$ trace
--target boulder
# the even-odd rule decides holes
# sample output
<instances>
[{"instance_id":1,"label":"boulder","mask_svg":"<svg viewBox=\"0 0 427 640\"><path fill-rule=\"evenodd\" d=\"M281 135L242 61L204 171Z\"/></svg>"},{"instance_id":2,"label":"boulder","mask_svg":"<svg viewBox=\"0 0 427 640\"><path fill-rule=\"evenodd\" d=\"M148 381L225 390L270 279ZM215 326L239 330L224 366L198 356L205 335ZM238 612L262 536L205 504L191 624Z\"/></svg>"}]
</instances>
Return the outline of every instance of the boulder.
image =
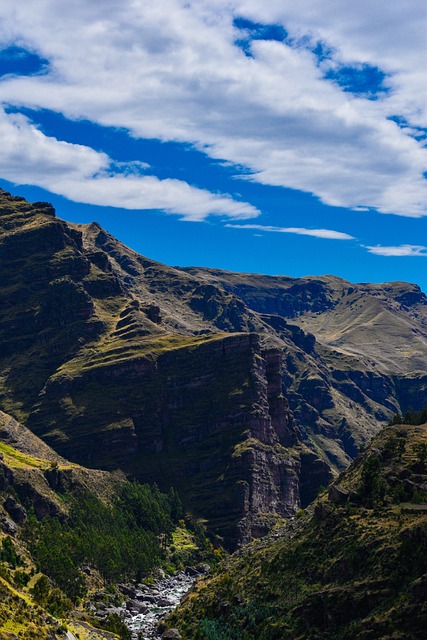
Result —
<instances>
[{"instance_id":1,"label":"boulder","mask_svg":"<svg viewBox=\"0 0 427 640\"><path fill-rule=\"evenodd\" d=\"M163 633L162 638L164 640L181 640L182 637L180 633L177 629L169 629Z\"/></svg>"},{"instance_id":2,"label":"boulder","mask_svg":"<svg viewBox=\"0 0 427 640\"><path fill-rule=\"evenodd\" d=\"M168 607L173 606L174 603L169 600L169 599L160 597L162 598L159 598L156 604L160 607Z\"/></svg>"},{"instance_id":3,"label":"boulder","mask_svg":"<svg viewBox=\"0 0 427 640\"><path fill-rule=\"evenodd\" d=\"M124 612L123 608L121 607L110 606L105 609L105 613L108 615L116 614L117 615L121 617Z\"/></svg>"},{"instance_id":4,"label":"boulder","mask_svg":"<svg viewBox=\"0 0 427 640\"><path fill-rule=\"evenodd\" d=\"M328 497L331 502L338 504L342 504L347 502L349 495L348 491L344 489L341 485L330 485L328 492Z\"/></svg>"},{"instance_id":5,"label":"boulder","mask_svg":"<svg viewBox=\"0 0 427 640\"><path fill-rule=\"evenodd\" d=\"M25 509L17 501L14 497L10 495L5 501L3 506L7 512L16 523L21 525L24 524L27 519L27 514Z\"/></svg>"},{"instance_id":6,"label":"boulder","mask_svg":"<svg viewBox=\"0 0 427 640\"><path fill-rule=\"evenodd\" d=\"M130 598L134 599L136 595L136 589L131 586L123 584L120 584L119 587L121 593Z\"/></svg>"},{"instance_id":7,"label":"boulder","mask_svg":"<svg viewBox=\"0 0 427 640\"><path fill-rule=\"evenodd\" d=\"M138 591L135 596L136 600L142 600L142 601L155 604L157 601L157 597L156 595L146 594L147 593L141 594L140 595Z\"/></svg>"},{"instance_id":8,"label":"boulder","mask_svg":"<svg viewBox=\"0 0 427 640\"><path fill-rule=\"evenodd\" d=\"M0 527L3 532L10 535L14 535L18 532L18 527L16 523L10 519L5 516L1 515L3 516L0 516Z\"/></svg>"},{"instance_id":9,"label":"boulder","mask_svg":"<svg viewBox=\"0 0 427 640\"><path fill-rule=\"evenodd\" d=\"M320 503L320 501L316 503L314 510L314 515L315 519L320 520L325 520L332 511L333 513L333 507L329 503L321 501Z\"/></svg>"},{"instance_id":10,"label":"boulder","mask_svg":"<svg viewBox=\"0 0 427 640\"><path fill-rule=\"evenodd\" d=\"M130 611L134 611L137 613L145 613L148 611L148 607L143 603L139 601L134 599L131 599L126 602L126 608Z\"/></svg>"},{"instance_id":11,"label":"boulder","mask_svg":"<svg viewBox=\"0 0 427 640\"><path fill-rule=\"evenodd\" d=\"M199 573L202 574L207 574L209 573L211 568L209 564L205 563L200 565L196 568Z\"/></svg>"}]
</instances>

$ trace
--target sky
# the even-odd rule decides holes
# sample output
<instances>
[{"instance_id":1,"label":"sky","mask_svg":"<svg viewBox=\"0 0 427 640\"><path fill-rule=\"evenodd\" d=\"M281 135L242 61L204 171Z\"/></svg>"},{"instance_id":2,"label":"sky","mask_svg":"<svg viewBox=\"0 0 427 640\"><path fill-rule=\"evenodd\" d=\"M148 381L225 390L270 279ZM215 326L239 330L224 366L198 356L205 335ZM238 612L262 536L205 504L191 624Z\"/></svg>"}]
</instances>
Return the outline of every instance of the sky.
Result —
<instances>
[{"instance_id":1,"label":"sky","mask_svg":"<svg viewBox=\"0 0 427 640\"><path fill-rule=\"evenodd\" d=\"M157 0L149 3L142 0L70 0L66 3L49 0L0 0L0 187L31 200L52 201L60 217L72 222L97 222L130 247L151 258L177 266L199 265L238 271L296 276L333 274L355 282L411 281L427 291L427 8L424 0L395 1L291 0Z\"/></svg>"}]
</instances>

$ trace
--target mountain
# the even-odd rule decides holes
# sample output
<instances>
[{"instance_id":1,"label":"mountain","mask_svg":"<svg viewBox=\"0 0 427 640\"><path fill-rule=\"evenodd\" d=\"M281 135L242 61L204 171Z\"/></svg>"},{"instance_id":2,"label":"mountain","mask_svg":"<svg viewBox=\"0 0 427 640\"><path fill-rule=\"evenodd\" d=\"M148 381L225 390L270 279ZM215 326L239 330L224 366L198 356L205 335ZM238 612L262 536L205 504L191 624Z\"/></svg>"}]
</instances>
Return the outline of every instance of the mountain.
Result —
<instances>
[{"instance_id":1,"label":"mountain","mask_svg":"<svg viewBox=\"0 0 427 640\"><path fill-rule=\"evenodd\" d=\"M427 615L427 424L419 426L397 425L384 428L371 444L313 505L267 536L234 553L216 576L203 580L167 622L168 626L177 629L185 639L226 640L278 640L284 638L291 640L422 640L425 636Z\"/></svg>"},{"instance_id":2,"label":"mountain","mask_svg":"<svg viewBox=\"0 0 427 640\"><path fill-rule=\"evenodd\" d=\"M354 285L330 276L298 279L232 273L198 268L184 269L169 267L139 255L113 238L96 223L75 226L57 218L49 203L27 203L25 199L0 191L0 407L22 423L64 457L79 464L111 470L118 469L143 482L157 482L161 489L177 488L186 507L205 520L229 547L267 532L276 518L290 515L314 498L318 489L348 465L358 450L395 412L421 408L427 401L427 298L415 284Z\"/></svg>"}]
</instances>

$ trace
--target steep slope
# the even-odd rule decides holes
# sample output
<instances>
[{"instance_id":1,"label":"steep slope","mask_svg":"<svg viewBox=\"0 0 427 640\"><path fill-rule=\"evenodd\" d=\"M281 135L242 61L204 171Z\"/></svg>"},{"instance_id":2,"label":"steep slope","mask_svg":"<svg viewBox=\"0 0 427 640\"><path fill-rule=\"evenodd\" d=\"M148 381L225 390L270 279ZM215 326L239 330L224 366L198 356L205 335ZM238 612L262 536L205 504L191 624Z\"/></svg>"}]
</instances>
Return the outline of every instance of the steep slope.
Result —
<instances>
[{"instance_id":1,"label":"steep slope","mask_svg":"<svg viewBox=\"0 0 427 640\"><path fill-rule=\"evenodd\" d=\"M28 524L28 513L23 505L32 510L37 518L52 517L60 522L67 518L71 503L71 495L91 495L107 502L113 499L125 479L119 474L113 475L107 472L87 469L63 459L28 430L5 413L0 412L0 638L7 640L22 638L64 639L68 628L77 628L84 638L114 640L115 635L95 628L88 624L83 626L68 619L64 626L64 620L69 615L67 598L57 588L50 588L50 601L40 601L33 589L41 574L37 572L35 561L22 534Z\"/></svg>"},{"instance_id":2,"label":"steep slope","mask_svg":"<svg viewBox=\"0 0 427 640\"><path fill-rule=\"evenodd\" d=\"M131 635L117 611L132 587L123 581L141 582L147 578L150 583L161 567L171 572L187 563L202 563L214 560L213 547L204 534L202 527L184 512L176 492L161 493L157 487L127 482L122 474L84 468L59 456L35 435L8 415L0 411L0 639L12 640L36 638L42 640L102 640L130 640Z\"/></svg>"},{"instance_id":3,"label":"steep slope","mask_svg":"<svg viewBox=\"0 0 427 640\"><path fill-rule=\"evenodd\" d=\"M38 518L50 515L61 517L67 513L67 504L62 501L58 493L89 491L102 501L108 501L117 492L117 486L124 482L124 476L121 472L112 473L83 467L67 460L58 455L42 441L10 416L0 411L0 491L6 494L11 489L13 494L24 503L29 504Z\"/></svg>"},{"instance_id":4,"label":"steep slope","mask_svg":"<svg viewBox=\"0 0 427 640\"><path fill-rule=\"evenodd\" d=\"M426 589L427 581L427 426L398 426L383 429L369 447L309 510L263 539L235 553L227 562L219 574L200 583L178 611L168 621L169 626L180 630L185 639L227 640L278 639L300 640L387 639L415 640L424 638L427 621Z\"/></svg>"}]
</instances>

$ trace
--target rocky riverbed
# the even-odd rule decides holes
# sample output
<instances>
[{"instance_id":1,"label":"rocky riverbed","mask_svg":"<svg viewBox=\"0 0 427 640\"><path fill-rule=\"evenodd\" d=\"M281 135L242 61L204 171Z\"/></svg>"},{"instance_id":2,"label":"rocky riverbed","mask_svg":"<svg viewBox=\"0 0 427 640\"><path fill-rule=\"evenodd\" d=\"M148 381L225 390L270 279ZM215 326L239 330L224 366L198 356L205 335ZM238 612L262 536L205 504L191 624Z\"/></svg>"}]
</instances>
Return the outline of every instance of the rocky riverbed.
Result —
<instances>
[{"instance_id":1,"label":"rocky riverbed","mask_svg":"<svg viewBox=\"0 0 427 640\"><path fill-rule=\"evenodd\" d=\"M171 576L162 578L151 586L147 586L142 590L138 590L135 594L135 598L129 599L126 603L126 607L128 614L125 619L126 624L131 631L134 638L138 638L138 634L142 634L143 640L152 640L161 638L157 631L157 627L160 621L164 617L177 607L184 596L191 588L196 579L197 575L193 570L189 571L186 572L182 571Z\"/></svg>"},{"instance_id":2,"label":"rocky riverbed","mask_svg":"<svg viewBox=\"0 0 427 640\"><path fill-rule=\"evenodd\" d=\"M161 570L157 580L152 584L143 583L136 586L126 585L120 585L120 589L126 600L119 606L98 605L94 614L97 618L104 619L110 614L115 613L121 617L131 632L133 640L159 640L162 636L157 630L159 622L177 607L185 595L189 592L197 578L204 574L209 573L209 565L201 565L200 567L187 569L176 573L171 576L166 576ZM168 631L168 635L162 637L179 639L181 637L178 632Z\"/></svg>"}]
</instances>

